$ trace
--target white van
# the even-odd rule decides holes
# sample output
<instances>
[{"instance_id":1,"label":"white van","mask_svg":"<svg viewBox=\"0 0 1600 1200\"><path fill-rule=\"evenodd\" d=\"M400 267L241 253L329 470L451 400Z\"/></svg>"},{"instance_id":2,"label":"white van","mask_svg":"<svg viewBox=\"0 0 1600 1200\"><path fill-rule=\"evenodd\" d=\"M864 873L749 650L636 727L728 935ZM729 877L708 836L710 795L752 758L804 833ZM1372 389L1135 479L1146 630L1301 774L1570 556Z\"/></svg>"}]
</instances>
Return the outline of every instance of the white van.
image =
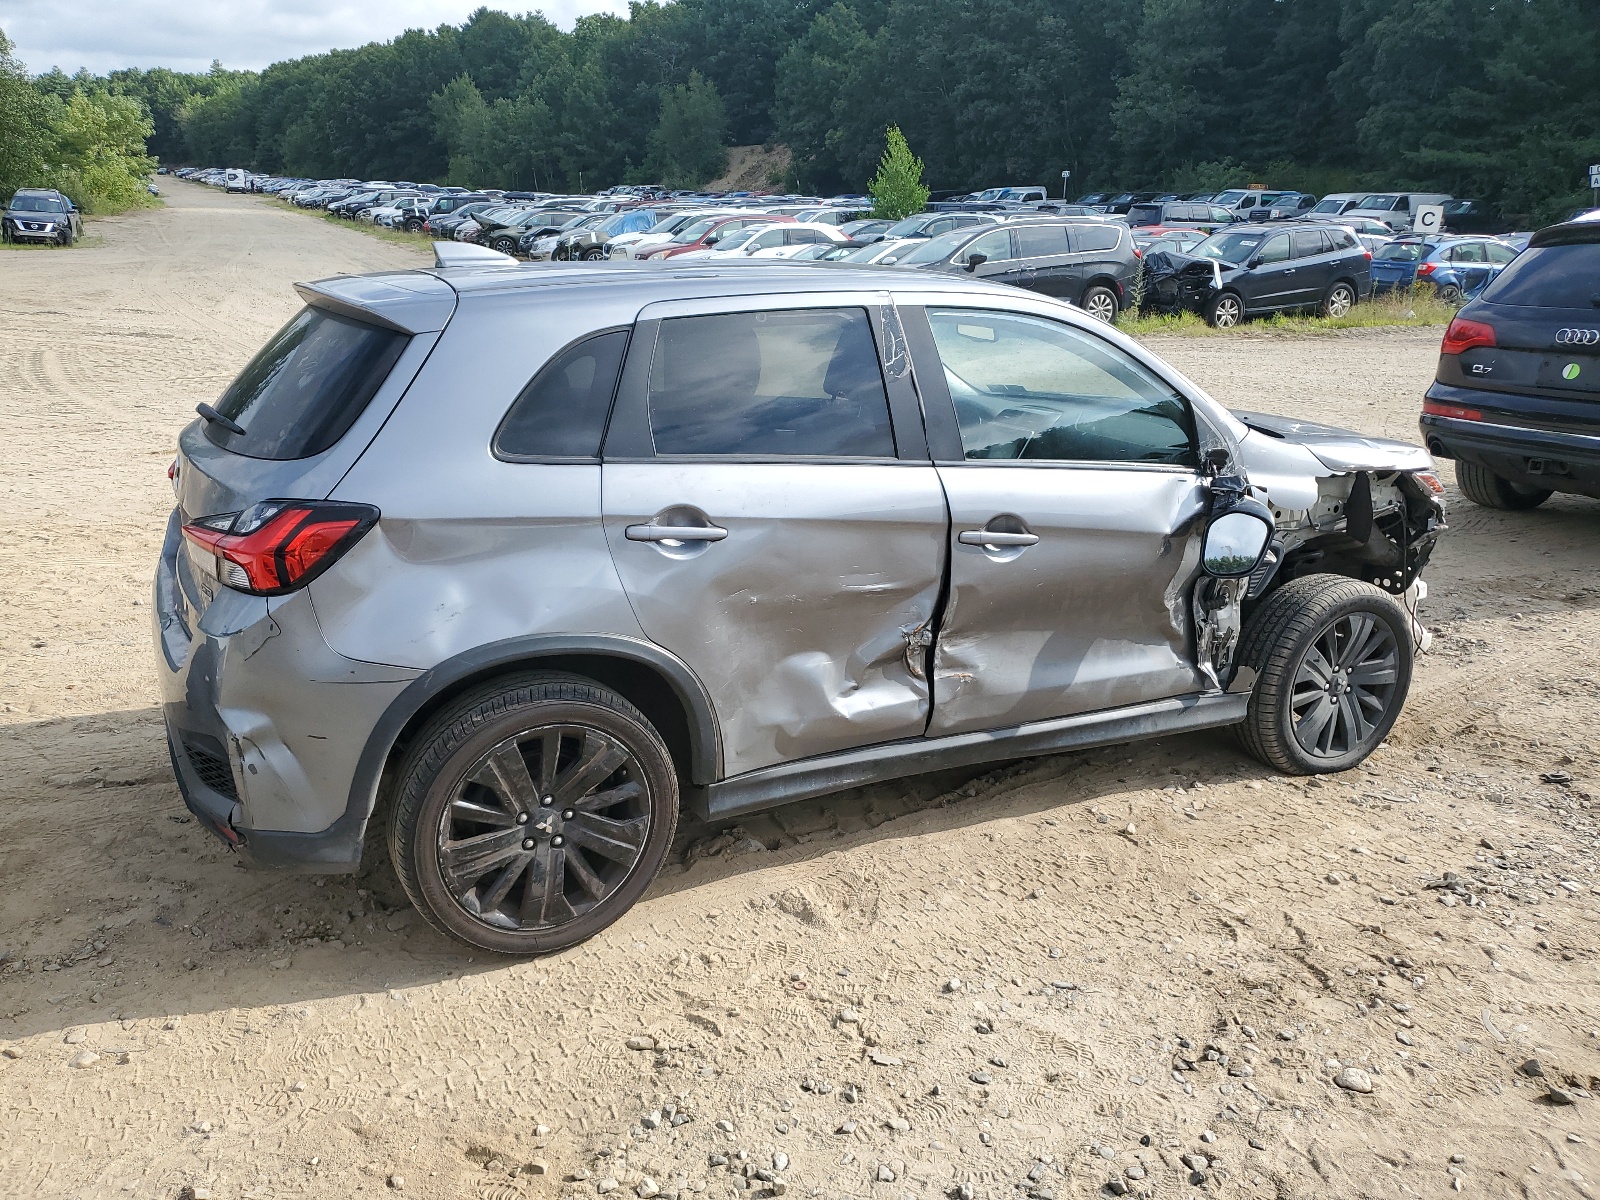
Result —
<instances>
[{"instance_id":1,"label":"white van","mask_svg":"<svg viewBox=\"0 0 1600 1200\"><path fill-rule=\"evenodd\" d=\"M1359 192L1357 193L1337 193L1325 195L1311 210L1311 216L1338 216L1355 209L1370 193Z\"/></svg>"},{"instance_id":2,"label":"white van","mask_svg":"<svg viewBox=\"0 0 1600 1200\"><path fill-rule=\"evenodd\" d=\"M1356 206L1343 215L1366 217L1382 221L1397 232L1412 229L1416 209L1424 205L1445 205L1454 198L1446 194L1406 193L1369 194Z\"/></svg>"},{"instance_id":3,"label":"white van","mask_svg":"<svg viewBox=\"0 0 1600 1200\"><path fill-rule=\"evenodd\" d=\"M246 192L250 190L250 177L248 172L242 169L230 168L225 171L225 188L228 193L241 192Z\"/></svg>"}]
</instances>

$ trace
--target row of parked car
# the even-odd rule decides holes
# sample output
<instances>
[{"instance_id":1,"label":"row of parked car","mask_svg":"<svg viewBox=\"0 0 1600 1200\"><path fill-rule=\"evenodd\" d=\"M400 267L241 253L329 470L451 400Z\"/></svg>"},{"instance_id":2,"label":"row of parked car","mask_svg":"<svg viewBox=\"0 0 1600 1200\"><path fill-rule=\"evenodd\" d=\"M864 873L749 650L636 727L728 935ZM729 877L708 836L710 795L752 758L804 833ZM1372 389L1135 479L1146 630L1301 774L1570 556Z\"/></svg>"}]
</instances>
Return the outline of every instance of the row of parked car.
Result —
<instances>
[{"instance_id":1,"label":"row of parked car","mask_svg":"<svg viewBox=\"0 0 1600 1200\"><path fill-rule=\"evenodd\" d=\"M626 187L586 196L453 188L396 181L307 180L212 171L193 176L233 190L255 190L335 216L477 245L531 261L656 261L729 263L770 259L867 264L973 274L1068 300L1110 322L1130 308L1161 312L1193 311L1220 327L1276 311L1316 309L1333 316L1390 289L1426 286L1453 303L1474 295L1516 255L1521 243L1513 237L1396 232L1404 215L1450 197L1422 194L1308 196L1257 188L1184 196L1145 193L1089 194L1072 203L1044 199L1042 189L1004 188L934 201L926 211L895 222L872 219L867 198L671 193L656 187Z\"/></svg>"}]
</instances>

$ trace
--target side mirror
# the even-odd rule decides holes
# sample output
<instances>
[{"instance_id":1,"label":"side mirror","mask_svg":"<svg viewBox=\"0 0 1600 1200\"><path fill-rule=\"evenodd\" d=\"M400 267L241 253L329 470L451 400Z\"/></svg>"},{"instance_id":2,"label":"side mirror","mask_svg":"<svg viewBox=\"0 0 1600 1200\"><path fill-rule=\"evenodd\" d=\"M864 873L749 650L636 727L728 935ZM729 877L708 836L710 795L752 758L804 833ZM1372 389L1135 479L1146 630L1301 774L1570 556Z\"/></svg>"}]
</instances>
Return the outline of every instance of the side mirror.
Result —
<instances>
[{"instance_id":1,"label":"side mirror","mask_svg":"<svg viewBox=\"0 0 1600 1200\"><path fill-rule=\"evenodd\" d=\"M1249 575L1255 570L1269 546L1275 528L1270 520L1252 507L1230 510L1213 519L1207 529L1203 543L1202 564L1207 574L1220 578L1237 578Z\"/></svg>"},{"instance_id":2,"label":"side mirror","mask_svg":"<svg viewBox=\"0 0 1600 1200\"><path fill-rule=\"evenodd\" d=\"M704 245L708 248L717 244L721 239L716 235L710 235L704 239Z\"/></svg>"},{"instance_id":3,"label":"side mirror","mask_svg":"<svg viewBox=\"0 0 1600 1200\"><path fill-rule=\"evenodd\" d=\"M970 273L975 271L979 267L988 261L988 256L980 253L975 253L968 257L965 264L965 270Z\"/></svg>"}]
</instances>

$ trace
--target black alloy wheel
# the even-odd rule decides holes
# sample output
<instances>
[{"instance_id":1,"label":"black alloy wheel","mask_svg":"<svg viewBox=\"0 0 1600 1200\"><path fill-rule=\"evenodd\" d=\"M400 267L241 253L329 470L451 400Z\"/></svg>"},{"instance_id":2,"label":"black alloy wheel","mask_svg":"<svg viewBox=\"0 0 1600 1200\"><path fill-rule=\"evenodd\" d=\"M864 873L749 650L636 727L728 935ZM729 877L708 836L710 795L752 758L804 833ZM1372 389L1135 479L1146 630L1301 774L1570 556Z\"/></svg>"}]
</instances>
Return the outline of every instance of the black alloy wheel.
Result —
<instances>
[{"instance_id":1,"label":"black alloy wheel","mask_svg":"<svg viewBox=\"0 0 1600 1200\"><path fill-rule=\"evenodd\" d=\"M390 852L406 894L435 928L476 948L507 954L542 953L567 947L600 931L633 905L657 872L671 843L678 807L676 771L665 746L649 722L625 699L578 676L543 674L517 677L469 694L430 723L408 755L390 825Z\"/></svg>"},{"instance_id":2,"label":"black alloy wheel","mask_svg":"<svg viewBox=\"0 0 1600 1200\"><path fill-rule=\"evenodd\" d=\"M1345 770L1362 762L1386 738L1404 704L1413 671L1413 638L1410 616L1390 594L1368 583L1335 574L1304 575L1282 586L1261 601L1244 626L1237 658L1239 665L1257 671L1246 720L1237 730L1247 752L1284 773L1303 775Z\"/></svg>"},{"instance_id":3,"label":"black alloy wheel","mask_svg":"<svg viewBox=\"0 0 1600 1200\"><path fill-rule=\"evenodd\" d=\"M1348 755L1368 741L1386 714L1399 676L1399 651L1394 633L1373 615L1359 611L1340 616L1322 630L1301 660L1294 678L1290 707L1296 740L1307 754L1315 758L1337 759Z\"/></svg>"}]
</instances>

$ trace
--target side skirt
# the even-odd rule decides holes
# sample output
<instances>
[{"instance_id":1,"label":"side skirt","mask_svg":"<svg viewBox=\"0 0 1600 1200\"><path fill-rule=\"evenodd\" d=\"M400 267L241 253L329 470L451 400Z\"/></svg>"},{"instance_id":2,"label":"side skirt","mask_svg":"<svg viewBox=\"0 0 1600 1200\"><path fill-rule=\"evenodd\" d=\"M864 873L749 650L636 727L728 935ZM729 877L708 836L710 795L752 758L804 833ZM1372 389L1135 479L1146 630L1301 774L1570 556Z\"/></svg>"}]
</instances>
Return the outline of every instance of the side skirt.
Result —
<instances>
[{"instance_id":1,"label":"side skirt","mask_svg":"<svg viewBox=\"0 0 1600 1200\"><path fill-rule=\"evenodd\" d=\"M928 772L1112 744L1238 723L1245 719L1250 695L1246 692L1199 694L1027 724L1002 730L898 741L774 766L727 779L690 793L691 807L705 820L721 820L871 783Z\"/></svg>"}]
</instances>

